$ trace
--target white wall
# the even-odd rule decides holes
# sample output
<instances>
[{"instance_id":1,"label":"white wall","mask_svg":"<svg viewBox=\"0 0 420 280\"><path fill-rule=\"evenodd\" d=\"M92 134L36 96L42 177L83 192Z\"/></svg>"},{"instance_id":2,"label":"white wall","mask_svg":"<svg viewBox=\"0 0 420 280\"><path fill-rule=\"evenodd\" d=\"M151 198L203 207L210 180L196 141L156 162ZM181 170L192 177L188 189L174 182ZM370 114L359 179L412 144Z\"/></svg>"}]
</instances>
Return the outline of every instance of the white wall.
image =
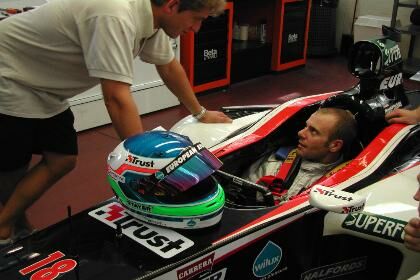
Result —
<instances>
[{"instance_id":1,"label":"white wall","mask_svg":"<svg viewBox=\"0 0 420 280\"><path fill-rule=\"evenodd\" d=\"M337 29L336 44L338 48L340 47L342 34L351 34L352 18L356 0L339 0L337 10ZM359 0L357 4L356 13L356 18L359 16L368 15L381 16L391 18L394 0ZM401 25L406 25L410 23L410 15L412 10L411 8L399 7L397 17L397 19L401 21ZM403 56L406 57L407 55L410 36L403 34L400 46ZM420 57L420 38L416 40L414 51L414 57ZM411 0L412 4L416 2L416 0ZM410 2L410 0L405 0L405 2Z\"/></svg>"}]
</instances>

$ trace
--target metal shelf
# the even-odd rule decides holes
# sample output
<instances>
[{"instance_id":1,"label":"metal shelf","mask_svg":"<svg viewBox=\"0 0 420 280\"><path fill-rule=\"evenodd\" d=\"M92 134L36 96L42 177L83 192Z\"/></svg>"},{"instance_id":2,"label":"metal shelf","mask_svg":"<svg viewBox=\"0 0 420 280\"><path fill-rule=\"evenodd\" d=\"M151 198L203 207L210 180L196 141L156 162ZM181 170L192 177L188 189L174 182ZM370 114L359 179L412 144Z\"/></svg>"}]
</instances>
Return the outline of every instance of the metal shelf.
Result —
<instances>
[{"instance_id":1,"label":"metal shelf","mask_svg":"<svg viewBox=\"0 0 420 280\"><path fill-rule=\"evenodd\" d=\"M411 24L396 28L403 34L407 34L411 36L408 54L408 58L404 61L403 68L403 73L408 75L412 75L420 71L420 59L412 57L416 38L417 35L420 35L420 26ZM391 27L395 27L395 25L399 7L410 8L414 8L418 7L417 0L408 0L402 1L398 0L394 0L392 15L391 22Z\"/></svg>"},{"instance_id":2,"label":"metal shelf","mask_svg":"<svg viewBox=\"0 0 420 280\"><path fill-rule=\"evenodd\" d=\"M402 32L400 33L407 34L416 35L420 35L420 27L419 25L415 25L411 24L410 25L398 27L397 29L400 31Z\"/></svg>"}]
</instances>

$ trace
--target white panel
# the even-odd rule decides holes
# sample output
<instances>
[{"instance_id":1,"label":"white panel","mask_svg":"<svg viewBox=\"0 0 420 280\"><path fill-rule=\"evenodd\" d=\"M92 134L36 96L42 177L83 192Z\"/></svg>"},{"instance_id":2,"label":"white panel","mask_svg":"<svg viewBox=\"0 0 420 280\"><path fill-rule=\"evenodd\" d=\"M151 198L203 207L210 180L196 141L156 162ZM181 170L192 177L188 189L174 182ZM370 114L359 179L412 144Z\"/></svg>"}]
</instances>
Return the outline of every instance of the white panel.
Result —
<instances>
[{"instance_id":1,"label":"white panel","mask_svg":"<svg viewBox=\"0 0 420 280\"><path fill-rule=\"evenodd\" d=\"M133 93L134 99L141 114L149 113L158 110L179 104L179 102L175 96L168 90L166 86L161 86L139 91ZM72 107L72 110L75 116L75 127L77 131L79 131L106 124L111 122L104 104L103 100L97 100L92 102L82 103Z\"/></svg>"}]
</instances>

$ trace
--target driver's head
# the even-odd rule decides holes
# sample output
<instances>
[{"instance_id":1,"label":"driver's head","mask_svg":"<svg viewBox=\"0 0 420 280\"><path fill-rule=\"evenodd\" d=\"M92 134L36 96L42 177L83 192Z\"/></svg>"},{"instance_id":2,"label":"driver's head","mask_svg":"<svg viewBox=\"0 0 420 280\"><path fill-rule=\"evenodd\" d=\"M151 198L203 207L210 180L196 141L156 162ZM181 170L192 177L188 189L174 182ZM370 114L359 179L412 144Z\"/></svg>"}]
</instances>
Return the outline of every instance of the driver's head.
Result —
<instances>
[{"instance_id":1,"label":"driver's head","mask_svg":"<svg viewBox=\"0 0 420 280\"><path fill-rule=\"evenodd\" d=\"M343 152L355 139L357 132L357 125L354 117L349 111L336 108L321 108L312 114L306 122L306 126L298 132L299 142L297 148L297 154L304 159L324 163L331 163L335 161L341 156Z\"/></svg>"},{"instance_id":2,"label":"driver's head","mask_svg":"<svg viewBox=\"0 0 420 280\"><path fill-rule=\"evenodd\" d=\"M155 28L162 28L169 37L175 38L190 31L194 32L198 32L201 26L203 20L204 20L209 16L216 16L223 13L226 4L225 0L151 0L154 18Z\"/></svg>"}]
</instances>

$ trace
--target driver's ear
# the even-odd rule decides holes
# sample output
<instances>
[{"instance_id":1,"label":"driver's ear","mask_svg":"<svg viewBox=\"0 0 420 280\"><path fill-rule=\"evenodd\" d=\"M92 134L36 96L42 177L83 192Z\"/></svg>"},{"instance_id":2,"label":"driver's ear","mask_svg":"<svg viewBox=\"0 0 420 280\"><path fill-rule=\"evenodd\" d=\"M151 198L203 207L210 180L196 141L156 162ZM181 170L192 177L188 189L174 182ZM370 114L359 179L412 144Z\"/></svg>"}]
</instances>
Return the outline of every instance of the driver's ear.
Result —
<instances>
[{"instance_id":1,"label":"driver's ear","mask_svg":"<svg viewBox=\"0 0 420 280\"><path fill-rule=\"evenodd\" d=\"M332 152L338 152L342 149L344 144L343 140L339 139L337 139L332 141L331 141L328 146L328 147L331 153Z\"/></svg>"},{"instance_id":2,"label":"driver's ear","mask_svg":"<svg viewBox=\"0 0 420 280\"><path fill-rule=\"evenodd\" d=\"M164 11L169 14L175 14L177 13L179 8L180 0L167 0L165 4L164 5Z\"/></svg>"}]
</instances>

